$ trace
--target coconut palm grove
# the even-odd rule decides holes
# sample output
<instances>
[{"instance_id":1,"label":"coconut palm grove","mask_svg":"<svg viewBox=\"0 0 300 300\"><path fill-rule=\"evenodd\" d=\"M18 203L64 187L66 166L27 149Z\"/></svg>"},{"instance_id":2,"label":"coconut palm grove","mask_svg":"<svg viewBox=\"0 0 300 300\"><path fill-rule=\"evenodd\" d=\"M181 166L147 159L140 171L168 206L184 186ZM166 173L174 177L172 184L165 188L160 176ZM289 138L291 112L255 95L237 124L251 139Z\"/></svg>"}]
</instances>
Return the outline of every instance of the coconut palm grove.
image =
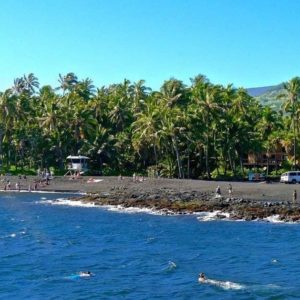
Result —
<instances>
[{"instance_id":1,"label":"coconut palm grove","mask_svg":"<svg viewBox=\"0 0 300 300\"><path fill-rule=\"evenodd\" d=\"M190 79L189 86L174 78L164 81L159 90L153 90L145 85L145 81L131 82L125 79L123 82L96 88L90 78L80 80L73 72L65 75L59 75L57 86L39 86L38 78L31 74L15 79L12 87L0 93L1 116L0 121L0 152L2 172L34 172L38 168L50 168L57 174L63 174L66 169L66 156L79 154L89 156L91 172L105 175L158 174L163 177L188 178L201 178L244 177L247 171L243 163L249 152L258 153L270 153L280 146L286 154L286 159L280 167L285 170L297 167L300 150L296 143L299 139L300 95L300 78L296 77L283 84L282 93L277 97L282 104L278 111L261 104L247 93L247 89L213 84L203 74ZM281 170L268 168L269 176Z\"/></svg>"}]
</instances>

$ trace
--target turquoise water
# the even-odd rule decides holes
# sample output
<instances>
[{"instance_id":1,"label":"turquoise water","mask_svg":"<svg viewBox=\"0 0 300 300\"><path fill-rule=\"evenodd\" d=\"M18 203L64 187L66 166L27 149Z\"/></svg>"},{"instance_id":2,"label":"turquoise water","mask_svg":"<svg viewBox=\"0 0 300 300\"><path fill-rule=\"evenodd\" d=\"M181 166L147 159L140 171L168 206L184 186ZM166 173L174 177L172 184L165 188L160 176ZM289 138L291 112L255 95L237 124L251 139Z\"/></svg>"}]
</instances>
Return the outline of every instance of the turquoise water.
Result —
<instances>
[{"instance_id":1,"label":"turquoise water","mask_svg":"<svg viewBox=\"0 0 300 300\"><path fill-rule=\"evenodd\" d=\"M140 213L120 213L93 207L76 207L64 205L52 205L50 201L64 195L24 193L16 194L0 194L0 257L1 261L0 284L0 299L300 299L300 225L292 224L274 224L261 222L199 221L196 216L163 216ZM198 284L198 272L205 272L211 282L204 284ZM79 277L79 272L88 270L94 273L93 277Z\"/></svg>"}]
</instances>

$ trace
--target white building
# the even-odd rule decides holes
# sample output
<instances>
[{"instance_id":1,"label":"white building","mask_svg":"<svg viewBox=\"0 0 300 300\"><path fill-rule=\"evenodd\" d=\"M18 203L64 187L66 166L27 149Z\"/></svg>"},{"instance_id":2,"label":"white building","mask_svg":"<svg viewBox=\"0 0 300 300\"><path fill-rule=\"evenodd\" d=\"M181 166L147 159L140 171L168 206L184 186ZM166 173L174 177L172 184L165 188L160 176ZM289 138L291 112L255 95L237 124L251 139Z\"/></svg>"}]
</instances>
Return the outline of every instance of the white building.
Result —
<instances>
[{"instance_id":1,"label":"white building","mask_svg":"<svg viewBox=\"0 0 300 300\"><path fill-rule=\"evenodd\" d=\"M78 155L80 156L71 156L71 155L67 157L67 163L68 173L66 174L72 174L70 175L77 174L82 174L88 171L88 163L89 157Z\"/></svg>"}]
</instances>

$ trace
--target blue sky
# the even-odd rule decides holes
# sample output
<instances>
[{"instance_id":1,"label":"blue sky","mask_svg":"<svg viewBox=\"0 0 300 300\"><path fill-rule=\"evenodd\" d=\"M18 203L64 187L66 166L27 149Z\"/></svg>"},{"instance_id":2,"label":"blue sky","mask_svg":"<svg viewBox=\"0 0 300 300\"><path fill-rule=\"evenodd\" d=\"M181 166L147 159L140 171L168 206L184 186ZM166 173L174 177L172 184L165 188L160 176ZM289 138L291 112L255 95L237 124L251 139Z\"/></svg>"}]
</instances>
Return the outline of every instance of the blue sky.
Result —
<instances>
[{"instance_id":1,"label":"blue sky","mask_svg":"<svg viewBox=\"0 0 300 300\"><path fill-rule=\"evenodd\" d=\"M189 78L203 73L214 83L225 84L232 83L237 87L252 87L278 84L300 74L300 17L300 1L295 0L145 0L7 0L0 3L0 91L11 87L14 78L33 72L42 84L58 85L58 74L73 72L81 79L88 77L92 79L97 87L123 81L124 77L134 82L140 79L146 80L146 85L157 90L165 80L174 77L190 84Z\"/></svg>"}]
</instances>

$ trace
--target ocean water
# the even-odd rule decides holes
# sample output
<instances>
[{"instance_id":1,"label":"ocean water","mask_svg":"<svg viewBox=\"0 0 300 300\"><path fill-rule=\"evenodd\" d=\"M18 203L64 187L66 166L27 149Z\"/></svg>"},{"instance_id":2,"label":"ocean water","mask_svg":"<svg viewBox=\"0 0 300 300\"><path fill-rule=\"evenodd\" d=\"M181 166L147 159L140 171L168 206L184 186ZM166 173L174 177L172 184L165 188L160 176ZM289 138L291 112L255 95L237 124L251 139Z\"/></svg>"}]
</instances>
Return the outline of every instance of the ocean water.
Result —
<instances>
[{"instance_id":1,"label":"ocean water","mask_svg":"<svg viewBox=\"0 0 300 300\"><path fill-rule=\"evenodd\" d=\"M300 299L300 224L279 224L264 222L249 222L215 221L197 216L163 216L135 211L113 211L107 208L73 206L71 202L56 202L55 199L65 197L67 195L27 193L1 193L0 198L0 299L200 299ZM202 271L210 279L205 283L198 283L198 275ZM88 270L93 273L93 277L78 277L79 272Z\"/></svg>"}]
</instances>

